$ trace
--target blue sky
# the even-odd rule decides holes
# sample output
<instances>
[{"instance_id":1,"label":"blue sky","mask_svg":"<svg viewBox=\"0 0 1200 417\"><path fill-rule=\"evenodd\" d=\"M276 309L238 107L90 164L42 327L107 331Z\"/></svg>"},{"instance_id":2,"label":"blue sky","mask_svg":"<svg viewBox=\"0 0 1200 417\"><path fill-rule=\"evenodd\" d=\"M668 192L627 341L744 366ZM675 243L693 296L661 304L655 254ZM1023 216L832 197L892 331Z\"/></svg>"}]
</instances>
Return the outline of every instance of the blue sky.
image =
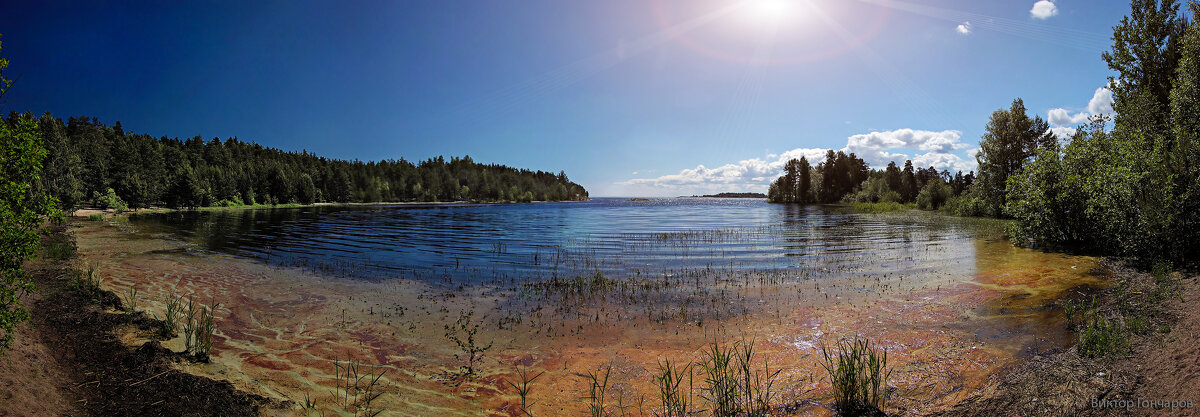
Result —
<instances>
[{"instance_id":1,"label":"blue sky","mask_svg":"<svg viewBox=\"0 0 1200 417\"><path fill-rule=\"evenodd\" d=\"M1066 132L1089 114L1107 111L1104 90L1108 71L1099 54L1108 48L1111 29L1129 9L1125 1L713 0L639 0L449 1L423 2L29 2L5 6L0 25L9 78L21 75L0 109L96 117L109 124L119 120L127 130L165 137L235 137L288 150L302 150L337 158L368 160L470 155L477 161L557 172L562 169L596 196L670 196L725 191L764 191L788 156L823 154L825 148L853 150L876 166L907 158L942 169L973 169L973 153L990 114L1020 96L1030 110Z\"/></svg>"}]
</instances>

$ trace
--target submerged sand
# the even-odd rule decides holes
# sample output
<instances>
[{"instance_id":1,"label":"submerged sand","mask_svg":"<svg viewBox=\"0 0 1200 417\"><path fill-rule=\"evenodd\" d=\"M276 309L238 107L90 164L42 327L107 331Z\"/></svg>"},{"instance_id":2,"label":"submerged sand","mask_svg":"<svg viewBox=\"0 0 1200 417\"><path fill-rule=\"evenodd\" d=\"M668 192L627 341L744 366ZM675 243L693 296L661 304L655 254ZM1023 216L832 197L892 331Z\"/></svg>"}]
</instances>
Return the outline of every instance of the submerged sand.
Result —
<instances>
[{"instance_id":1,"label":"submerged sand","mask_svg":"<svg viewBox=\"0 0 1200 417\"><path fill-rule=\"evenodd\" d=\"M251 393L302 403L306 397L328 405L335 387L335 360L353 360L385 372L379 383L387 390L376 405L404 415L519 415L518 397L506 381L515 380L516 366L542 373L531 394L534 415L582 415L587 386L579 374L611 366L610 405L620 400L635 416L639 407L650 414L658 405L651 379L660 360L695 361L708 343L749 339L774 368L781 368L774 404L797 406L794 415L830 415L831 393L818 360L821 344L832 345L840 338L862 334L888 350L891 367L889 412L939 409L958 402L992 378L1037 353L1064 347L1072 341L1060 314L1049 302L1073 287L1106 285L1106 280L1095 259L1014 248L1004 241L975 241L970 265L899 269L894 274L828 270L836 279L813 279L775 285L729 280L710 289L727 292L728 306L693 306L675 311L673 305L651 309L604 297L515 297L511 289L480 287L450 288L400 278L376 282L328 278L292 268L274 267L246 259L210 253L168 236L144 236L127 224L92 223L77 231L79 253L105 276L105 287L120 293L136 287L144 309L160 316L171 293L206 304L218 304L212 364L187 365L187 372L229 381ZM464 363L457 348L446 336L446 326L468 310L481 322L479 340L494 343L481 364L481 375L466 382L451 375ZM695 311L725 311L724 317L697 315ZM184 348L178 338L164 345L177 351Z\"/></svg>"}]
</instances>

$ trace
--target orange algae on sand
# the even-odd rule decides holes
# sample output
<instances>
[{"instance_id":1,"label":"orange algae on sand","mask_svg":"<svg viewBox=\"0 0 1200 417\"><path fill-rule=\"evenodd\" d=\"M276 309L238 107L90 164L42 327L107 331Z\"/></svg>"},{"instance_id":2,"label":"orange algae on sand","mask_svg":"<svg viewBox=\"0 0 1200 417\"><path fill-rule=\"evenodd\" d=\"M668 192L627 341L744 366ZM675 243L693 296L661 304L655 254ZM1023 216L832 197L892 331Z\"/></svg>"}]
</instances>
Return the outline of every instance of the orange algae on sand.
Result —
<instances>
[{"instance_id":1,"label":"orange algae on sand","mask_svg":"<svg viewBox=\"0 0 1200 417\"><path fill-rule=\"evenodd\" d=\"M380 384L387 389L376 405L406 415L520 415L519 399L507 381L517 381L516 366L546 373L536 381L530 398L535 415L584 415L581 398L588 394L582 373L611 367L609 403L657 412L653 376L660 360L693 361L708 343L753 340L759 356L780 370L776 405L796 405L793 415L829 415L832 395L819 359L821 346L835 346L837 338L863 335L890 352L889 411L929 409L953 404L1025 355L1041 350L1060 348L1070 339L1060 314L1048 304L1071 288L1105 283L1094 273L1095 259L1017 249L1005 242L977 240L962 265L860 274L829 272L836 279L799 281L771 286L725 283L712 290L729 291L731 302L745 304L741 313L702 318L665 308L656 316L633 312L622 302L604 299L580 303L570 298L514 303L493 288L469 287L451 293L418 281L395 279L378 282L330 279L293 269L273 267L245 259L190 250L186 243L107 226L77 228L80 252L106 276L105 286L120 292L136 286L148 310L160 316L171 293L207 304L219 303L212 364L186 365L187 372L228 380L246 391L302 403L306 396L329 405L336 386L335 361L356 360L372 371L384 371ZM446 337L447 328L463 311L474 311L479 319L481 343L494 343L481 362L479 375L468 380L455 374L464 363L463 352ZM574 314L554 314L567 308Z\"/></svg>"}]
</instances>

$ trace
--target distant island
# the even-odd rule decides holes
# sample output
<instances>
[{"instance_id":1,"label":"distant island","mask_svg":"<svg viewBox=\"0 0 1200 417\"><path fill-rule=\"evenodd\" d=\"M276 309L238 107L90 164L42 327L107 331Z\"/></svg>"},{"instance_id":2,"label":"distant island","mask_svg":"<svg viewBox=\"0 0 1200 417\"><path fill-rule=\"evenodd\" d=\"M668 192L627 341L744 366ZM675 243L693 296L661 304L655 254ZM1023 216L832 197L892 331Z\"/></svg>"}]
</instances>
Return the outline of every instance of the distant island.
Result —
<instances>
[{"instance_id":1,"label":"distant island","mask_svg":"<svg viewBox=\"0 0 1200 417\"><path fill-rule=\"evenodd\" d=\"M741 193L727 192L722 192L722 193L706 195L694 195L690 197L705 198L767 198L767 195L762 193L746 192Z\"/></svg>"}]
</instances>

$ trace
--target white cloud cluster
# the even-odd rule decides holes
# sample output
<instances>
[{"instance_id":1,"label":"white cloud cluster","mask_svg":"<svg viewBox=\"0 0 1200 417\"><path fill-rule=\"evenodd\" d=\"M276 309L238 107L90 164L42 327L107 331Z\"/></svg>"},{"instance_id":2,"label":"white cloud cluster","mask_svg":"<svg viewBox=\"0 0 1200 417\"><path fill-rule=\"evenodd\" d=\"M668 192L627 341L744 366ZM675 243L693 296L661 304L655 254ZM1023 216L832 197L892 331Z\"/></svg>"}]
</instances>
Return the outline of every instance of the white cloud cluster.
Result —
<instances>
[{"instance_id":1,"label":"white cloud cluster","mask_svg":"<svg viewBox=\"0 0 1200 417\"><path fill-rule=\"evenodd\" d=\"M953 130L937 131L907 129L880 131L853 135L848 138L846 146L840 150L847 153L854 153L876 169L884 168L890 161L901 165L911 157L901 151L911 151L916 155L911 158L915 167L933 167L943 170L970 172L976 168L974 153L978 148L959 153L970 146L961 142L962 131ZM747 159L713 168L700 165L693 169L685 169L676 174L665 175L654 178L639 178L617 183L616 185L685 190L763 189L779 176L786 162L790 159L804 157L814 166L824 160L827 150L820 148L797 148L778 154L768 155L766 159L758 158Z\"/></svg>"},{"instance_id":2,"label":"white cloud cluster","mask_svg":"<svg viewBox=\"0 0 1200 417\"><path fill-rule=\"evenodd\" d=\"M1054 16L1058 14L1057 6L1051 0L1040 0L1035 3L1030 11L1031 17L1044 20Z\"/></svg>"},{"instance_id":3,"label":"white cloud cluster","mask_svg":"<svg viewBox=\"0 0 1200 417\"><path fill-rule=\"evenodd\" d=\"M1106 87L1099 87L1095 91L1087 106L1087 111L1083 112L1079 112L1073 115L1066 108L1055 108L1049 110L1047 116L1048 122L1052 125L1051 129L1059 138L1067 138L1073 136L1077 130L1075 126L1086 122L1090 117L1101 114L1108 115L1113 114L1112 101L1113 103L1112 92Z\"/></svg>"},{"instance_id":4,"label":"white cloud cluster","mask_svg":"<svg viewBox=\"0 0 1200 417\"><path fill-rule=\"evenodd\" d=\"M956 32L962 35L970 35L972 27L971 22L967 21L960 24L956 26Z\"/></svg>"}]
</instances>

